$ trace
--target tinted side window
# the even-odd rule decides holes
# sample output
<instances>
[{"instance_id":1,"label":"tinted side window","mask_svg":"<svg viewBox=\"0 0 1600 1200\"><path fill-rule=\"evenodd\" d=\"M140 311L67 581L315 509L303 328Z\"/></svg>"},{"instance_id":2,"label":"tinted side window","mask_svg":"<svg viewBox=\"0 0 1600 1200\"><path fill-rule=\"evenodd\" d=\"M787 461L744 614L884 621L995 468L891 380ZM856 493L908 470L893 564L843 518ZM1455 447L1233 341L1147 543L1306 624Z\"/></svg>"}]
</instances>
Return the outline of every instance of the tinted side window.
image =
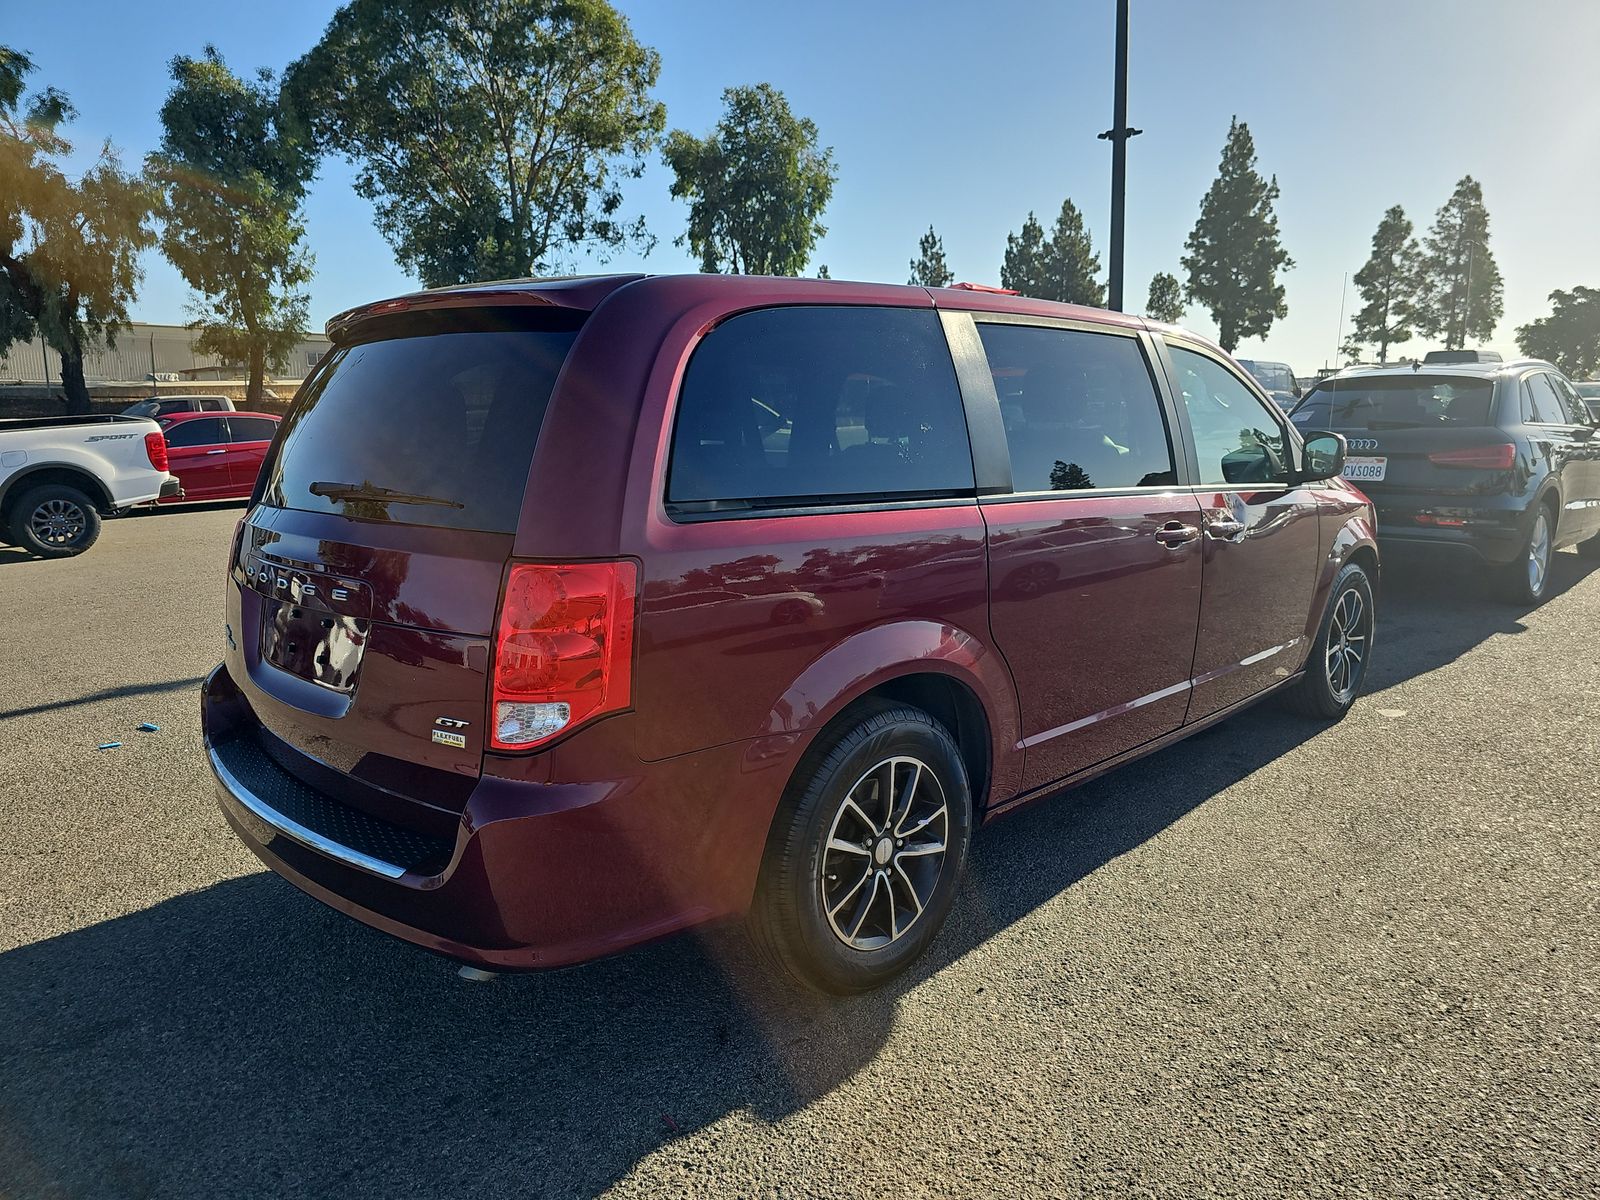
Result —
<instances>
[{"instance_id":1,"label":"tinted side window","mask_svg":"<svg viewBox=\"0 0 1600 1200\"><path fill-rule=\"evenodd\" d=\"M1546 378L1555 391L1569 424L1586 425L1591 423L1586 408L1572 384L1562 376L1554 374L1547 374Z\"/></svg>"},{"instance_id":2,"label":"tinted side window","mask_svg":"<svg viewBox=\"0 0 1600 1200\"><path fill-rule=\"evenodd\" d=\"M226 404L220 399L214 398L207 398L200 401L198 407L200 411L226 411Z\"/></svg>"},{"instance_id":3,"label":"tinted side window","mask_svg":"<svg viewBox=\"0 0 1600 1200\"><path fill-rule=\"evenodd\" d=\"M678 397L666 499L675 504L726 502L764 505L971 493L974 477L963 409L950 355L937 315L930 310L793 306L734 316L708 334L691 359Z\"/></svg>"},{"instance_id":4,"label":"tinted side window","mask_svg":"<svg viewBox=\"0 0 1600 1200\"><path fill-rule=\"evenodd\" d=\"M270 441L276 431L276 422L261 418L254 418L239 416L228 417L231 442L253 442Z\"/></svg>"},{"instance_id":5,"label":"tinted side window","mask_svg":"<svg viewBox=\"0 0 1600 1200\"><path fill-rule=\"evenodd\" d=\"M1015 491L1028 492L1173 485L1176 481L1170 441L1155 387L1141 348L1136 338L1052 328L980 322L978 327L1002 407Z\"/></svg>"},{"instance_id":6,"label":"tinted side window","mask_svg":"<svg viewBox=\"0 0 1600 1200\"><path fill-rule=\"evenodd\" d=\"M164 434L168 446L176 448L218 444L225 442L221 418L173 422Z\"/></svg>"},{"instance_id":7,"label":"tinted side window","mask_svg":"<svg viewBox=\"0 0 1600 1200\"><path fill-rule=\"evenodd\" d=\"M1199 482L1210 485L1283 482L1288 480L1291 463L1284 431L1253 392L1229 370L1211 358L1175 345L1168 347L1194 435L1198 459Z\"/></svg>"},{"instance_id":8,"label":"tinted side window","mask_svg":"<svg viewBox=\"0 0 1600 1200\"><path fill-rule=\"evenodd\" d=\"M1533 420L1538 423L1555 424L1568 424L1568 419L1562 409L1559 399L1546 374L1542 372L1525 378L1524 383L1533 407Z\"/></svg>"}]
</instances>

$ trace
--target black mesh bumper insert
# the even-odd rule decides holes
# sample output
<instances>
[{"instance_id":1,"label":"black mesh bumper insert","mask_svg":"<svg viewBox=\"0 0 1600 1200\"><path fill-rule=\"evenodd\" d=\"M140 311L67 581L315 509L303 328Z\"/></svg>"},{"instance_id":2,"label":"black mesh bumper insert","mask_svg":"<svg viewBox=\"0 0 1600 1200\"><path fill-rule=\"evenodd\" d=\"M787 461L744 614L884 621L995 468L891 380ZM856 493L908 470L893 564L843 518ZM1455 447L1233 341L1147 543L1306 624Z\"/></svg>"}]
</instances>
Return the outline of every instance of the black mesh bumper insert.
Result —
<instances>
[{"instance_id":1,"label":"black mesh bumper insert","mask_svg":"<svg viewBox=\"0 0 1600 1200\"><path fill-rule=\"evenodd\" d=\"M330 842L403 869L425 875L437 874L448 864L454 848L451 842L389 823L323 794L286 772L264 750L248 738L238 737L212 747L214 756L260 804ZM278 824L257 814L269 824Z\"/></svg>"}]
</instances>

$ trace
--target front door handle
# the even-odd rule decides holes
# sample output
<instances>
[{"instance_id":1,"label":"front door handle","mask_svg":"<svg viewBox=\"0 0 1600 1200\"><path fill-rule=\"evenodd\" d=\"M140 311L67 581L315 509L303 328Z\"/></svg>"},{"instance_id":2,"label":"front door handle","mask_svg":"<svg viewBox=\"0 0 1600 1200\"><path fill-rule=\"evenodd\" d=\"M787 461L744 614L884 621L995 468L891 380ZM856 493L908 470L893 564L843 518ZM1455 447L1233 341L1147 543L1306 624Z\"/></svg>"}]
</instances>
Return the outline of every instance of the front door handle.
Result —
<instances>
[{"instance_id":1,"label":"front door handle","mask_svg":"<svg viewBox=\"0 0 1600 1200\"><path fill-rule=\"evenodd\" d=\"M1177 548L1195 539L1201 534L1197 527L1176 521L1171 521L1157 529L1154 533L1155 538L1168 548Z\"/></svg>"},{"instance_id":2,"label":"front door handle","mask_svg":"<svg viewBox=\"0 0 1600 1200\"><path fill-rule=\"evenodd\" d=\"M1231 518L1214 518L1206 521L1206 534L1213 539L1234 542L1241 541L1247 531L1248 526L1242 522Z\"/></svg>"},{"instance_id":3,"label":"front door handle","mask_svg":"<svg viewBox=\"0 0 1600 1200\"><path fill-rule=\"evenodd\" d=\"M218 448L214 449L206 450L206 456L219 455L226 453L225 448Z\"/></svg>"}]
</instances>

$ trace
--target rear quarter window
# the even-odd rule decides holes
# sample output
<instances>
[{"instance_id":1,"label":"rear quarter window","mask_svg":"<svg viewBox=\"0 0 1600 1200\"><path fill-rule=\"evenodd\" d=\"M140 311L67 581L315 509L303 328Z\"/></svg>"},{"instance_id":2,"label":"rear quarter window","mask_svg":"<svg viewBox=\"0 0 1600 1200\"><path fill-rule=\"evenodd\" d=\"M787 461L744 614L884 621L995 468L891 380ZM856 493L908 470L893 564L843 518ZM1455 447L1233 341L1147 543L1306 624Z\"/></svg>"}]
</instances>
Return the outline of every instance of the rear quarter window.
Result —
<instances>
[{"instance_id":1,"label":"rear quarter window","mask_svg":"<svg viewBox=\"0 0 1600 1200\"><path fill-rule=\"evenodd\" d=\"M685 511L725 508L774 507L972 493L974 476L962 404L949 351L937 316L932 310L822 307L771 308L733 317L708 334L690 359L676 406L667 485L667 502Z\"/></svg>"}]
</instances>

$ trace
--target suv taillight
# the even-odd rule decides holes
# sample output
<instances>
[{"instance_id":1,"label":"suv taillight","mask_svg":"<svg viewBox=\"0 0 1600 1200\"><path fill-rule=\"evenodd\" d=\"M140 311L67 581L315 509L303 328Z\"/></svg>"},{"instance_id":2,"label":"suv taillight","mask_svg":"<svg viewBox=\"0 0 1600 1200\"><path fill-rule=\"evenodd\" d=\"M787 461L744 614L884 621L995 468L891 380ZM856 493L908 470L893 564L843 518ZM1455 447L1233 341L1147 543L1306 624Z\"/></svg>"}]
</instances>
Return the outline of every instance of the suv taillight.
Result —
<instances>
[{"instance_id":1,"label":"suv taillight","mask_svg":"<svg viewBox=\"0 0 1600 1200\"><path fill-rule=\"evenodd\" d=\"M493 749L516 750L532 748L605 713L630 707L637 568L631 561L574 564L514 563L510 570L496 636L489 745Z\"/></svg>"},{"instance_id":2,"label":"suv taillight","mask_svg":"<svg viewBox=\"0 0 1600 1200\"><path fill-rule=\"evenodd\" d=\"M169 468L168 448L163 434L159 432L152 432L145 435L144 439L147 456L152 467L157 471L167 472Z\"/></svg>"},{"instance_id":3,"label":"suv taillight","mask_svg":"<svg viewBox=\"0 0 1600 1200\"><path fill-rule=\"evenodd\" d=\"M1516 458L1516 447L1510 442L1482 447L1434 452L1428 455L1429 461L1436 465L1448 467L1506 470L1514 465Z\"/></svg>"}]
</instances>

